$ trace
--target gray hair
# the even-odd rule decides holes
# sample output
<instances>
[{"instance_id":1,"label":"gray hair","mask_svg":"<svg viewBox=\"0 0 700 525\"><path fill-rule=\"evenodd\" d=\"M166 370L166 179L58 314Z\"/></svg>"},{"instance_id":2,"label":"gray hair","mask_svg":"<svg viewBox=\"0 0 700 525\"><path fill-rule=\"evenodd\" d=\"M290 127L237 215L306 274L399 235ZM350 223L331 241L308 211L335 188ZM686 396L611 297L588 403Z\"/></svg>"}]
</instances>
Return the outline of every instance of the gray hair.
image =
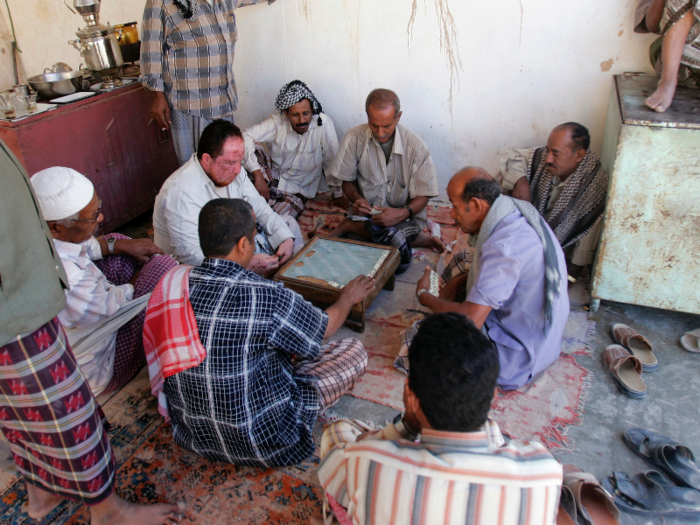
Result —
<instances>
[{"instance_id":1,"label":"gray hair","mask_svg":"<svg viewBox=\"0 0 700 525\"><path fill-rule=\"evenodd\" d=\"M395 110L395 116L397 116L400 111L400 101L396 93L390 90L381 88L371 91L366 100L365 106L366 112L370 106L374 106L378 108L386 108L390 106L393 106Z\"/></svg>"},{"instance_id":2,"label":"gray hair","mask_svg":"<svg viewBox=\"0 0 700 525\"><path fill-rule=\"evenodd\" d=\"M57 224L61 225L67 228L70 228L73 221L80 219L80 211L71 215L60 220L52 221L46 221L49 222L53 222Z\"/></svg>"}]
</instances>

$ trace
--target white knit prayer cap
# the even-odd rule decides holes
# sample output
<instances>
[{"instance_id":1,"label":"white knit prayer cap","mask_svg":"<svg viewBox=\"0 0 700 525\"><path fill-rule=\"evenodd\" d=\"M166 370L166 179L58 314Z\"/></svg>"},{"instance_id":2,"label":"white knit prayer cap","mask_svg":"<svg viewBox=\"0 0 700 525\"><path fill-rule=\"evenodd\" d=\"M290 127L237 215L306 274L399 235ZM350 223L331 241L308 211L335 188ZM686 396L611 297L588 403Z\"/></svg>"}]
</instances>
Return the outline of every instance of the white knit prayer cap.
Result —
<instances>
[{"instance_id":1,"label":"white knit prayer cap","mask_svg":"<svg viewBox=\"0 0 700 525\"><path fill-rule=\"evenodd\" d=\"M92 182L80 173L72 169L64 167L53 167L41 171L33 175L30 179L43 214L45 221L56 221L65 219L79 212L87 206L93 198L95 191Z\"/></svg>"}]
</instances>

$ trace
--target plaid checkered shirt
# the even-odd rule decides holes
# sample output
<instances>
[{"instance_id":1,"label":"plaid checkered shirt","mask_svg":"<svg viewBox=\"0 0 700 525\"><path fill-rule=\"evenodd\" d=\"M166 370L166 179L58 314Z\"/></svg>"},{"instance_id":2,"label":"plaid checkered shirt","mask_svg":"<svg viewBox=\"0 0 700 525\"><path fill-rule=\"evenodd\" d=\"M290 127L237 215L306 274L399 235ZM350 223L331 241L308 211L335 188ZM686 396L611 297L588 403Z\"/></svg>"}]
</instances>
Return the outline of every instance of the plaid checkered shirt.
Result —
<instances>
[{"instance_id":1,"label":"plaid checkered shirt","mask_svg":"<svg viewBox=\"0 0 700 525\"><path fill-rule=\"evenodd\" d=\"M195 314L201 341L208 354L199 366L180 372L166 379L164 391L169 405L175 443L206 458L241 465L270 467L298 463L314 453L312 431L319 409L319 400L314 378L294 373L291 359L313 359L318 356L328 321L326 314L280 284L263 278L231 261L207 258L190 273L190 301Z\"/></svg>"},{"instance_id":2,"label":"plaid checkered shirt","mask_svg":"<svg viewBox=\"0 0 700 525\"><path fill-rule=\"evenodd\" d=\"M141 71L141 82L148 90L164 92L173 108L195 116L211 119L231 115L237 106L237 95L234 76L232 69L237 32L234 9L259 3L265 0L214 0L211 4L206 0L197 0L197 13L194 19L186 20L172 0L147 0L144 12L140 61Z\"/></svg>"}]
</instances>

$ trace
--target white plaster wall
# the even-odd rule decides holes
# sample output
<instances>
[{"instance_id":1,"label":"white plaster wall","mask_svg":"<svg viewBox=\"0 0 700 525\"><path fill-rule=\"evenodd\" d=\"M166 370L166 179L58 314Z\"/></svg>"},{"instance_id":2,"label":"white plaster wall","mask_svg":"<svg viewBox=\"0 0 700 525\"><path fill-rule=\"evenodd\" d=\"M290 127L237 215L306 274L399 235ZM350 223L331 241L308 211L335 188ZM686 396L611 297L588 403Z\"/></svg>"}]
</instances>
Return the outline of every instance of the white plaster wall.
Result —
<instances>
[{"instance_id":1,"label":"white plaster wall","mask_svg":"<svg viewBox=\"0 0 700 525\"><path fill-rule=\"evenodd\" d=\"M364 121L364 99L371 88L388 87L400 94L404 114L401 122L420 134L432 150L442 192L452 174L463 165L480 165L494 173L499 155L511 146L542 145L552 127L567 120L579 121L591 129L594 150L600 152L612 74L628 71L653 72L648 61L648 48L654 37L633 34L634 0L500 0L488 2L472 0L277 0L276 4L247 7L238 11L239 40L234 68L241 102L235 120L244 128L273 113L276 93L285 82L298 78L308 83L336 124L339 135ZM60 59L77 68L80 56L66 44L83 20L67 10L60 0L10 0L26 71L32 75ZM102 20L117 24L141 19L144 0L103 0ZM437 9L449 9L456 33L450 51L462 62L452 87L445 49L441 44ZM414 4L416 9L410 46L407 33Z\"/></svg>"}]
</instances>

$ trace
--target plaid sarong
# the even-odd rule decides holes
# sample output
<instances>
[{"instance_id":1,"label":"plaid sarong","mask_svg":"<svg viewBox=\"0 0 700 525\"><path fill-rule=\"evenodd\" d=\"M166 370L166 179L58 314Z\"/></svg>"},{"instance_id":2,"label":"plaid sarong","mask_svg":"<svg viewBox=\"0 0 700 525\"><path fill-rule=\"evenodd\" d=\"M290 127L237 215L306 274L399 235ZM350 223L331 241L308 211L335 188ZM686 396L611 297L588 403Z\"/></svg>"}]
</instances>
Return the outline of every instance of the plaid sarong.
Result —
<instances>
[{"instance_id":1,"label":"plaid sarong","mask_svg":"<svg viewBox=\"0 0 700 525\"><path fill-rule=\"evenodd\" d=\"M146 364L146 358L143 348L142 332L146 315L146 308L118 330L115 345L115 355L112 378L101 394L109 393L119 390L141 370ZM169 255L155 255L142 269L135 283L134 299L140 297L153 291L160 279L171 269L179 264ZM95 263L109 281L117 286L130 282L138 266L137 262L131 257L120 255L106 257ZM106 238L129 239L129 237L116 233L106 234Z\"/></svg>"},{"instance_id":2,"label":"plaid sarong","mask_svg":"<svg viewBox=\"0 0 700 525\"><path fill-rule=\"evenodd\" d=\"M19 336L0 349L0 426L9 444L17 467L27 482L49 492L89 505L99 504L109 496L113 486L116 464L99 409L88 384L79 369L58 319L55 318L32 333Z\"/></svg>"},{"instance_id":3,"label":"plaid sarong","mask_svg":"<svg viewBox=\"0 0 700 525\"><path fill-rule=\"evenodd\" d=\"M158 398L158 411L165 417L166 421L170 420L167 399L163 390L165 378L198 365L206 358L206 350L201 342L193 309L189 301L189 276L192 266L182 265L168 272L157 285L150 298L143 330L143 344L147 360L152 394Z\"/></svg>"},{"instance_id":4,"label":"plaid sarong","mask_svg":"<svg viewBox=\"0 0 700 525\"><path fill-rule=\"evenodd\" d=\"M279 167L273 168L271 159L263 148L259 144L255 144L255 152L257 160L267 184L270 189L270 196L268 203L273 210L281 216L288 215L295 219L299 217L304 210L307 200L302 194L293 194L287 193L278 189L280 177L280 171ZM254 182L253 175L249 173L250 181Z\"/></svg>"},{"instance_id":5,"label":"plaid sarong","mask_svg":"<svg viewBox=\"0 0 700 525\"><path fill-rule=\"evenodd\" d=\"M358 339L350 338L349 339L337 340L322 346L318 357L311 361L303 361L295 367L295 373L309 375L317 378L316 387L319 393L319 403L322 412L333 405L346 393L353 388L355 383L365 372L368 362L368 355L362 343Z\"/></svg>"},{"instance_id":6,"label":"plaid sarong","mask_svg":"<svg viewBox=\"0 0 700 525\"><path fill-rule=\"evenodd\" d=\"M119 390L133 378L146 364L146 356L143 350L143 323L146 318L145 309L118 330L114 348L114 370L110 382L100 394L106 394ZM177 267L177 261L168 255L154 255L142 269L134 285L134 299L152 292L162 277L172 268ZM118 286L130 282L139 264L133 259L125 255L111 255L94 263L102 271L109 282ZM125 235L118 233L110 233L104 237L119 239L130 239Z\"/></svg>"}]
</instances>

